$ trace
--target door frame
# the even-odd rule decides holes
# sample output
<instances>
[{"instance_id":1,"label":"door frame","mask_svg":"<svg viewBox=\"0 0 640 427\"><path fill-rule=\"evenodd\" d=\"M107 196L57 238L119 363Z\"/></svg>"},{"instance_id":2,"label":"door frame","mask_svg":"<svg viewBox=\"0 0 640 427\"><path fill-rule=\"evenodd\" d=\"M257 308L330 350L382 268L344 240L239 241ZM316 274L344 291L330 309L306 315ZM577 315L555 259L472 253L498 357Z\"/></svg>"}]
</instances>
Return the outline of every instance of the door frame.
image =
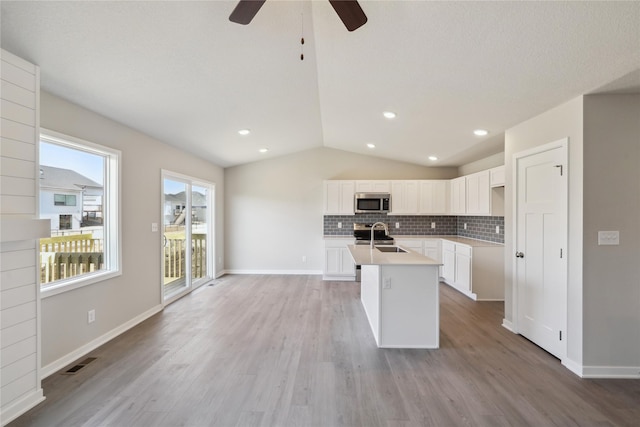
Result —
<instances>
[{"instance_id":1,"label":"door frame","mask_svg":"<svg viewBox=\"0 0 640 427\"><path fill-rule=\"evenodd\" d=\"M564 218L564 232L562 238L562 245L565 249L566 262L565 267L565 284L563 292L563 305L564 313L562 317L562 329L565 333L562 342L561 361L566 357L568 336L567 326L568 322L568 273L570 253L568 249L569 219L568 215L569 195L569 137L561 139L525 150L513 154L512 171L513 198L512 209L513 226L512 241L512 247L514 254L518 251L518 241L519 219L518 214L519 196L518 192L519 186L518 173L519 161L527 157L559 148L563 158L564 172L567 178L563 181L562 196L564 200L561 204L562 210L561 214ZM511 259L512 267L511 271L512 289L512 326L514 332L520 334L519 317L518 263L516 257L512 254Z\"/></svg>"},{"instance_id":2,"label":"door frame","mask_svg":"<svg viewBox=\"0 0 640 427\"><path fill-rule=\"evenodd\" d=\"M213 204L215 201L215 184L209 181L183 174L164 169L161 169L161 177L160 212L164 213L164 180L169 179L185 183L190 190L194 185L210 188L207 200L208 209L207 232L210 237L207 243L207 252L206 259L208 276L195 282L192 277L188 277L189 284L184 291L177 293L165 301L165 288L162 282L164 271L164 247L163 234L161 228L159 233L160 263L160 283L161 291L160 295L161 303L164 307L179 299L216 278L215 249L215 208ZM186 203L190 210L192 205L191 196L191 191L187 191ZM192 226L191 221L191 215L187 215L185 222L187 228L191 230ZM190 276L191 273L191 262L190 257L187 257L187 271ZM161 217L160 227L164 227L164 219Z\"/></svg>"}]
</instances>

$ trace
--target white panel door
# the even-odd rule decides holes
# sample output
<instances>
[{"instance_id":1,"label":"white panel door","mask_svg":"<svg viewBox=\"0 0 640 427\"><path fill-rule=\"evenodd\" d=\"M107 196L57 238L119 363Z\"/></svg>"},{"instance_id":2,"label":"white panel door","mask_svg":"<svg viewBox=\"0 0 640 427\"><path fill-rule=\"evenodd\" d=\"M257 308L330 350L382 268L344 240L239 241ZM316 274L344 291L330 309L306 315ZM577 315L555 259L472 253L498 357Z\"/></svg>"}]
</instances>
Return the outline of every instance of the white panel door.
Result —
<instances>
[{"instance_id":1,"label":"white panel door","mask_svg":"<svg viewBox=\"0 0 640 427\"><path fill-rule=\"evenodd\" d=\"M565 328L567 305L566 301L567 285L566 243L567 229L567 174L566 147L556 144L555 148L516 158L517 179L516 210L516 261L515 265L517 302L517 326L518 332L559 358L564 356L566 347L562 335Z\"/></svg>"}]
</instances>

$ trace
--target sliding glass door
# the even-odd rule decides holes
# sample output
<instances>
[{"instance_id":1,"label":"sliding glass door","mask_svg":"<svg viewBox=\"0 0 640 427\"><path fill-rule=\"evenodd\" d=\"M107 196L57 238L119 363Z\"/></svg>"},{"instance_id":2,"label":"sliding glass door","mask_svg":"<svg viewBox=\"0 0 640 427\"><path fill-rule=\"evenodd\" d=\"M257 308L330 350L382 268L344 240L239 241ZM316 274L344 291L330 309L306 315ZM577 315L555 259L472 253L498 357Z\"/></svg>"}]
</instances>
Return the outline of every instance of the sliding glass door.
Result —
<instances>
[{"instance_id":1,"label":"sliding glass door","mask_svg":"<svg viewBox=\"0 0 640 427\"><path fill-rule=\"evenodd\" d=\"M212 210L211 205L213 188L211 184L200 182L179 174L163 171L162 208L162 242L163 246L162 261L162 291L165 304L177 299L213 278L213 251L211 226L213 222L211 216Z\"/></svg>"}]
</instances>

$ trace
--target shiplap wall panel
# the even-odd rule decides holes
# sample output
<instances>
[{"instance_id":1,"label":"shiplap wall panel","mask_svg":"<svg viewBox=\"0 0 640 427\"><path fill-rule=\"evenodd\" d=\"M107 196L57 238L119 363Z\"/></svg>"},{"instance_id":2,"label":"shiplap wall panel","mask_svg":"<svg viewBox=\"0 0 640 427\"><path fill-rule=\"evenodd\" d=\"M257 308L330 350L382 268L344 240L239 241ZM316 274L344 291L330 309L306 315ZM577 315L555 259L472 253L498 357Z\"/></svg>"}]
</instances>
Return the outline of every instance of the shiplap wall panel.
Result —
<instances>
[{"instance_id":1,"label":"shiplap wall panel","mask_svg":"<svg viewBox=\"0 0 640 427\"><path fill-rule=\"evenodd\" d=\"M30 393L35 387L39 387L36 371L31 371L29 374L25 375L3 387L2 386L1 393L0 403L3 407L6 405Z\"/></svg>"},{"instance_id":2,"label":"shiplap wall panel","mask_svg":"<svg viewBox=\"0 0 640 427\"><path fill-rule=\"evenodd\" d=\"M28 227L22 227L13 232L2 232L0 246L0 338L2 342L0 346L0 424L5 424L43 400L40 378L39 319L39 263L37 259L37 243L33 234L27 233ZM1 50L0 61L0 139L0 222L4 219L2 229L17 218L21 221L37 221L37 193L39 174L37 170L37 145L39 137L39 68L8 52Z\"/></svg>"},{"instance_id":3,"label":"shiplap wall panel","mask_svg":"<svg viewBox=\"0 0 640 427\"><path fill-rule=\"evenodd\" d=\"M35 80L35 73L36 69L35 66L30 66L24 61L21 65L14 61L9 62L3 59L0 64L0 72L2 79L13 84L35 93L37 84Z\"/></svg>"},{"instance_id":4,"label":"shiplap wall panel","mask_svg":"<svg viewBox=\"0 0 640 427\"><path fill-rule=\"evenodd\" d=\"M1 99L0 102L0 107L3 112L3 117L10 120L30 126L34 127L36 123L36 120L33 109L20 105L14 102Z\"/></svg>"},{"instance_id":5,"label":"shiplap wall panel","mask_svg":"<svg viewBox=\"0 0 640 427\"><path fill-rule=\"evenodd\" d=\"M36 350L36 338L37 337L33 336L26 339L20 341L16 343L1 350L2 354L2 359L1 364L3 368L14 363L15 362L32 354L35 354Z\"/></svg>"},{"instance_id":6,"label":"shiplap wall panel","mask_svg":"<svg viewBox=\"0 0 640 427\"><path fill-rule=\"evenodd\" d=\"M2 310L0 316L2 323L2 329L7 328L18 324L22 322L28 321L36 318L36 307L35 300L22 305L16 306Z\"/></svg>"},{"instance_id":7,"label":"shiplap wall panel","mask_svg":"<svg viewBox=\"0 0 640 427\"><path fill-rule=\"evenodd\" d=\"M4 328L0 330L0 336L1 348L5 348L25 339L35 335L34 331L36 330L36 319L32 319L24 322L19 323L10 327Z\"/></svg>"},{"instance_id":8,"label":"shiplap wall panel","mask_svg":"<svg viewBox=\"0 0 640 427\"><path fill-rule=\"evenodd\" d=\"M5 373L2 379L2 384L7 385L13 382L26 375L31 374L34 370L35 372L34 365L36 362L35 354L27 357L19 360L10 365L8 365Z\"/></svg>"},{"instance_id":9,"label":"shiplap wall panel","mask_svg":"<svg viewBox=\"0 0 640 427\"><path fill-rule=\"evenodd\" d=\"M34 261L36 258L35 246L31 248L16 250L5 250L1 259L0 260L0 271L5 271L17 269L32 266L34 265ZM4 289L3 285L2 289Z\"/></svg>"},{"instance_id":10,"label":"shiplap wall panel","mask_svg":"<svg viewBox=\"0 0 640 427\"><path fill-rule=\"evenodd\" d=\"M37 273L35 265L30 265L32 266L5 271L0 272L0 282L2 282L1 290L7 290L26 285L30 285L34 283L34 278Z\"/></svg>"},{"instance_id":11,"label":"shiplap wall panel","mask_svg":"<svg viewBox=\"0 0 640 427\"><path fill-rule=\"evenodd\" d=\"M0 202L3 206L3 213L7 214L22 215L27 215L32 213L35 209L35 204L36 202L35 197L13 196L0 194Z\"/></svg>"},{"instance_id":12,"label":"shiplap wall panel","mask_svg":"<svg viewBox=\"0 0 640 427\"><path fill-rule=\"evenodd\" d=\"M3 157L35 162L36 160L36 148L35 144L27 143L6 138L0 138L0 152Z\"/></svg>"},{"instance_id":13,"label":"shiplap wall panel","mask_svg":"<svg viewBox=\"0 0 640 427\"><path fill-rule=\"evenodd\" d=\"M35 197L35 184L34 179L30 178L20 178L16 177L0 176L0 194L7 195L19 195L26 196Z\"/></svg>"},{"instance_id":14,"label":"shiplap wall panel","mask_svg":"<svg viewBox=\"0 0 640 427\"><path fill-rule=\"evenodd\" d=\"M30 302L35 299L34 291L33 287L29 285L18 287L7 290L3 290L0 294L1 299L0 302L0 309L3 310Z\"/></svg>"},{"instance_id":15,"label":"shiplap wall panel","mask_svg":"<svg viewBox=\"0 0 640 427\"><path fill-rule=\"evenodd\" d=\"M2 117L0 132L0 136L28 143L35 144L35 139L37 135L35 128L24 124L3 118Z\"/></svg>"},{"instance_id":16,"label":"shiplap wall panel","mask_svg":"<svg viewBox=\"0 0 640 427\"><path fill-rule=\"evenodd\" d=\"M0 81L0 97L1 99L10 101L15 103L32 109L36 108L35 100L33 96L33 92L14 84L4 80Z\"/></svg>"},{"instance_id":17,"label":"shiplap wall panel","mask_svg":"<svg viewBox=\"0 0 640 427\"><path fill-rule=\"evenodd\" d=\"M35 171L35 162L16 159L11 158L7 158L2 156L0 165L1 169L0 169L2 176L18 177L34 179Z\"/></svg>"}]
</instances>

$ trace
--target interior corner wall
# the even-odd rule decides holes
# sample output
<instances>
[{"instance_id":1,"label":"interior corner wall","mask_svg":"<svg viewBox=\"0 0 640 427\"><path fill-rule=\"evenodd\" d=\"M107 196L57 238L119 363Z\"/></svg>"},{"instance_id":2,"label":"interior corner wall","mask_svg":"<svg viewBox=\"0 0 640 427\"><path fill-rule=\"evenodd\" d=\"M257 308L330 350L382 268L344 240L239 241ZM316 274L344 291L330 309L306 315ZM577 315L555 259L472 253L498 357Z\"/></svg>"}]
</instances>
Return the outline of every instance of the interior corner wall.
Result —
<instances>
[{"instance_id":1,"label":"interior corner wall","mask_svg":"<svg viewBox=\"0 0 640 427\"><path fill-rule=\"evenodd\" d=\"M640 367L640 95L593 95L584 97L584 319L584 364L586 370L596 374L604 368L611 374L611 368L627 369L631 375L637 375ZM616 246L597 246L597 231L616 230L620 232L620 244Z\"/></svg>"},{"instance_id":2,"label":"interior corner wall","mask_svg":"<svg viewBox=\"0 0 640 427\"><path fill-rule=\"evenodd\" d=\"M161 168L206 180L215 184L215 244L217 257L223 255L223 229L224 169L163 143L120 124L46 92L41 92L41 127L122 151L121 170L122 275L108 280L42 299L42 367L53 364L76 353L145 314L161 308L161 233L151 232L151 222L162 223L161 210ZM97 314L95 322L87 324L87 312L93 308Z\"/></svg>"},{"instance_id":3,"label":"interior corner wall","mask_svg":"<svg viewBox=\"0 0 640 427\"><path fill-rule=\"evenodd\" d=\"M583 301L582 277L583 203L583 97L581 96L541 114L510 129L505 132L505 314L505 323L513 323L513 292L514 234L513 206L515 205L514 170L514 154L568 137L569 141L569 210L568 284L567 357L572 364L581 366L583 358L583 317L582 313Z\"/></svg>"},{"instance_id":4,"label":"interior corner wall","mask_svg":"<svg viewBox=\"0 0 640 427\"><path fill-rule=\"evenodd\" d=\"M225 203L226 233L225 245L226 261L225 270L232 272L258 272L321 273L324 261L323 223L323 180L345 179L349 180L366 179L447 179L457 177L457 168L432 168L328 148L317 148L275 158L225 169Z\"/></svg>"},{"instance_id":5,"label":"interior corner wall","mask_svg":"<svg viewBox=\"0 0 640 427\"><path fill-rule=\"evenodd\" d=\"M461 176L472 174L478 172L496 167L501 166L505 164L505 152L500 152L482 159L463 165L458 168L458 175Z\"/></svg>"}]
</instances>

